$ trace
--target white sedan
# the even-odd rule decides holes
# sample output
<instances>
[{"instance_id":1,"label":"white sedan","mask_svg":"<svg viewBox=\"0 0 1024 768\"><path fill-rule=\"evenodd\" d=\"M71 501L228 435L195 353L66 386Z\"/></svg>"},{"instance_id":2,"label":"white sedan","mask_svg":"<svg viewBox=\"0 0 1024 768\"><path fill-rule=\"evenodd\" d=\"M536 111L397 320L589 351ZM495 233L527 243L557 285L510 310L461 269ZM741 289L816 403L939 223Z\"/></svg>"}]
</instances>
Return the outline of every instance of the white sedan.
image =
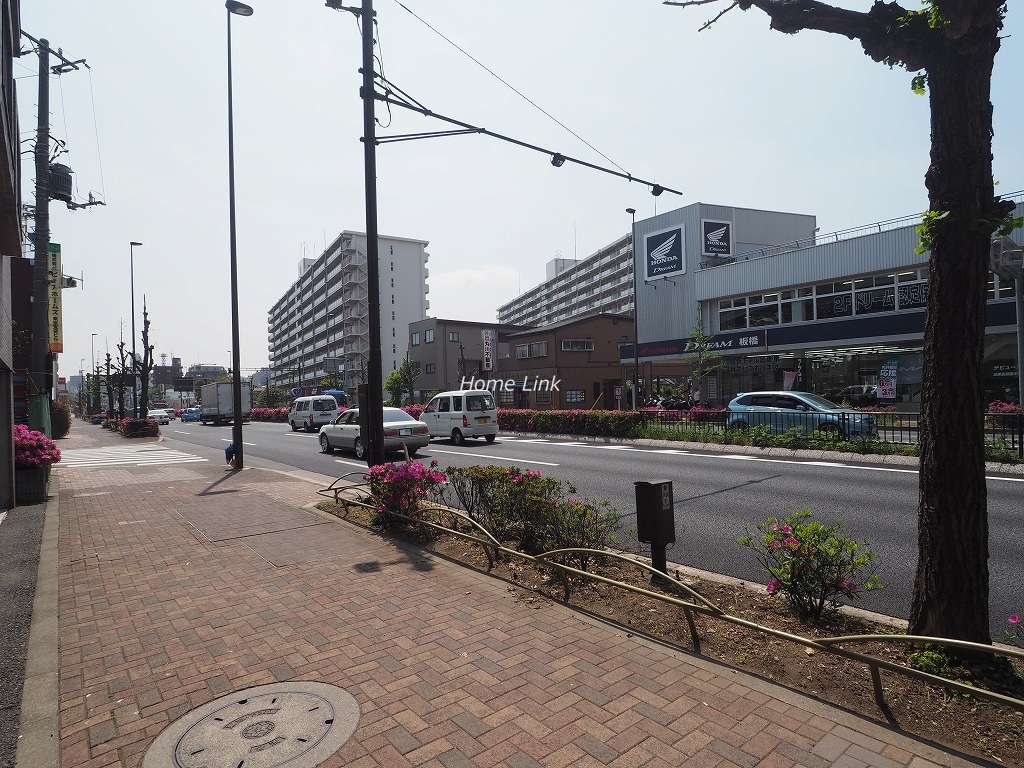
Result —
<instances>
[{"instance_id":1,"label":"white sedan","mask_svg":"<svg viewBox=\"0 0 1024 768\"><path fill-rule=\"evenodd\" d=\"M150 409L147 413L147 419L152 419L157 421L161 425L169 425L172 415L167 409Z\"/></svg>"},{"instance_id":2,"label":"white sedan","mask_svg":"<svg viewBox=\"0 0 1024 768\"><path fill-rule=\"evenodd\" d=\"M407 447L409 456L414 456L418 449L426 446L430 439L428 426L399 408L383 407L384 451L393 453L401 451L403 443ZM331 453L336 449L345 449L354 451L358 459L365 459L367 450L366 445L360 433L360 427L358 419L359 408L345 410L332 422L321 427L319 434L319 442L322 453Z\"/></svg>"}]
</instances>

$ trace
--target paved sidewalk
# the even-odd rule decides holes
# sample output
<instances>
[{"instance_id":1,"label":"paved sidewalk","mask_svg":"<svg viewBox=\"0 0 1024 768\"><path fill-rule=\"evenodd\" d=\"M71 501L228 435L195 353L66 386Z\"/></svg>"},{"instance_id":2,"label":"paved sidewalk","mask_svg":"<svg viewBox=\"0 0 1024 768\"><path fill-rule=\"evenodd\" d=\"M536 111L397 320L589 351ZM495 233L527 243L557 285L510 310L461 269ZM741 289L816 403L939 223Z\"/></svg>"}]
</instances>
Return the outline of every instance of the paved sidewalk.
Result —
<instances>
[{"instance_id":1,"label":"paved sidewalk","mask_svg":"<svg viewBox=\"0 0 1024 768\"><path fill-rule=\"evenodd\" d=\"M194 461L166 455L157 441L130 441L78 422L60 446L70 463L55 472L60 493L47 504L17 768L54 767L57 739L60 768L137 768L160 733L183 718L214 715L179 736L165 754L147 756L144 767L399 766L721 766L926 768L977 764L825 704L720 665L637 637L554 603L520 603L506 583L343 523L314 509L316 484L300 475L258 468L227 472L222 460ZM275 708L278 696L245 689L291 683L315 698L315 684L328 684L355 698L351 737L325 758L281 756L306 738L287 741L292 724ZM71 466L80 449L151 447L146 466ZM214 760L215 748L188 746L236 726L249 751L243 762ZM217 716L222 697L241 706L251 697L259 712Z\"/></svg>"}]
</instances>

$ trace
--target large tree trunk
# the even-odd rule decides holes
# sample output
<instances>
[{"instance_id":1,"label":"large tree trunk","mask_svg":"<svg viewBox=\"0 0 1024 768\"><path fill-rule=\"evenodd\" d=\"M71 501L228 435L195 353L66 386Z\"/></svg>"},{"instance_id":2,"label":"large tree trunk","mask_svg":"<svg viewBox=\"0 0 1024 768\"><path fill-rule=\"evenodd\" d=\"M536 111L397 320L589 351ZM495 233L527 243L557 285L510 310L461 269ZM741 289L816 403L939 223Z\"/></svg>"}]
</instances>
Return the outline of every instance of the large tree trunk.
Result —
<instances>
[{"instance_id":1,"label":"large tree trunk","mask_svg":"<svg viewBox=\"0 0 1024 768\"><path fill-rule=\"evenodd\" d=\"M926 179L931 212L951 212L946 218L932 222L926 234L932 241L929 265L929 291L924 343L918 519L919 555L910 616L909 633L990 643L987 498L984 458L982 366L989 251L994 218L1005 214L1005 204L995 202L992 175L990 82L998 40L993 29L977 30L937 51L929 51L928 86L931 102L932 151Z\"/></svg>"}]
</instances>

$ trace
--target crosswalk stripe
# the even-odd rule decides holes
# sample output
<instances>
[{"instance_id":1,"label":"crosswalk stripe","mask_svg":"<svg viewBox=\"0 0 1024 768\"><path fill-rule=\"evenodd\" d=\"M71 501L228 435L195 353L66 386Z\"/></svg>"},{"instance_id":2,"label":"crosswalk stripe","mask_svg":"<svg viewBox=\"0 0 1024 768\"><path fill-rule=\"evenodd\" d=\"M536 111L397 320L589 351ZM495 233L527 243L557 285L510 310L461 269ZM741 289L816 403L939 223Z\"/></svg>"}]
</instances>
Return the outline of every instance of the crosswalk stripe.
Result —
<instances>
[{"instance_id":1,"label":"crosswalk stripe","mask_svg":"<svg viewBox=\"0 0 1024 768\"><path fill-rule=\"evenodd\" d=\"M129 446L125 447L62 450L61 461L53 466L58 470L93 467L140 466L154 466L185 463L208 462L208 459L172 449L155 446Z\"/></svg>"}]
</instances>

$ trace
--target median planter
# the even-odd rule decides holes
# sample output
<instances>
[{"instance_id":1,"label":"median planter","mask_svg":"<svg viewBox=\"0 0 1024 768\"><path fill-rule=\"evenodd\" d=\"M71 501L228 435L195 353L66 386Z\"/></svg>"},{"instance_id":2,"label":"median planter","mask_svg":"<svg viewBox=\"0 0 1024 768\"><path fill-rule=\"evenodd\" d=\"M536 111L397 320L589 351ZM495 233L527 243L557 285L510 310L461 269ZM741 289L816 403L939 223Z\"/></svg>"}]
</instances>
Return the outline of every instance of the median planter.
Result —
<instances>
[{"instance_id":1,"label":"median planter","mask_svg":"<svg viewBox=\"0 0 1024 768\"><path fill-rule=\"evenodd\" d=\"M16 502L19 506L42 503L47 500L48 492L49 466L45 467L23 468L15 468L15 488Z\"/></svg>"}]
</instances>

